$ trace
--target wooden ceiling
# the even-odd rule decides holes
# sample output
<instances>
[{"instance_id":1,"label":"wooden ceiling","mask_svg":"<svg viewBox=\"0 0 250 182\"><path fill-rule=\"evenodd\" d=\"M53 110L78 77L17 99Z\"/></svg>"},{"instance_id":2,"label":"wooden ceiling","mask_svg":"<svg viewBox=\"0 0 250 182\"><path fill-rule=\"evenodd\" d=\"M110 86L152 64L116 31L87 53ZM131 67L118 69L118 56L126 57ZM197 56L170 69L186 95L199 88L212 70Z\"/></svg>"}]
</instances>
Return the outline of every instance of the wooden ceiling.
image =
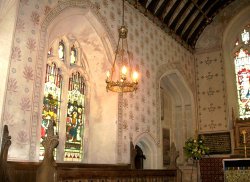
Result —
<instances>
[{"instance_id":1,"label":"wooden ceiling","mask_svg":"<svg viewBox=\"0 0 250 182\"><path fill-rule=\"evenodd\" d=\"M235 0L126 0L146 16L154 22L178 41L188 48L194 49L197 41L202 32L206 26L212 22L216 14L225 7Z\"/></svg>"}]
</instances>

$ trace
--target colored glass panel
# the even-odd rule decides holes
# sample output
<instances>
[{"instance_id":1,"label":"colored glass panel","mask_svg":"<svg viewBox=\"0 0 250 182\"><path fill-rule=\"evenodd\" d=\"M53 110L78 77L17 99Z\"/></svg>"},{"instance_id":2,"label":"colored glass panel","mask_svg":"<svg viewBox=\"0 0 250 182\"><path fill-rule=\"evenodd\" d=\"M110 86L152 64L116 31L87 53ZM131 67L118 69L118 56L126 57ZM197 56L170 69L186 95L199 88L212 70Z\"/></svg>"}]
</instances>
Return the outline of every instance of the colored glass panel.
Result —
<instances>
[{"instance_id":1,"label":"colored glass panel","mask_svg":"<svg viewBox=\"0 0 250 182\"><path fill-rule=\"evenodd\" d=\"M59 60L60 58L63 62L64 60L65 54L64 56L65 52L65 46L63 41L62 39L59 43L58 52Z\"/></svg>"},{"instance_id":2,"label":"colored glass panel","mask_svg":"<svg viewBox=\"0 0 250 182\"><path fill-rule=\"evenodd\" d=\"M41 140L40 140L42 143L43 138L46 137L46 133L48 128L49 122L53 122L55 135L56 134L57 135L59 131L59 122L60 112L61 94L62 78L60 69L55 66L54 62L51 66L47 64L46 67L46 72L44 89L43 108L42 112L41 133ZM40 148L39 159L42 160L44 155L44 147L40 143Z\"/></svg>"},{"instance_id":3,"label":"colored glass panel","mask_svg":"<svg viewBox=\"0 0 250 182\"><path fill-rule=\"evenodd\" d=\"M237 53L234 62L235 60L235 68L237 87L238 100L239 108L239 112L240 118L245 118L250 117L250 57L247 51L244 51L243 49L239 49L241 50Z\"/></svg>"},{"instance_id":4,"label":"colored glass panel","mask_svg":"<svg viewBox=\"0 0 250 182\"><path fill-rule=\"evenodd\" d=\"M242 41L245 43L243 44L248 44L249 40L249 33L250 32L246 31L246 29L244 29L241 35Z\"/></svg>"},{"instance_id":5,"label":"colored glass panel","mask_svg":"<svg viewBox=\"0 0 250 182\"><path fill-rule=\"evenodd\" d=\"M83 142L84 120L84 101L85 97L84 92L85 86L84 79L80 74L79 72L75 72L69 79L68 94L67 117L66 120L66 132L65 151L64 160L67 161L80 161L82 160L83 150Z\"/></svg>"},{"instance_id":6,"label":"colored glass panel","mask_svg":"<svg viewBox=\"0 0 250 182\"><path fill-rule=\"evenodd\" d=\"M74 46L74 44L71 49L70 62L71 65L74 65L76 63L77 59L77 50Z\"/></svg>"}]
</instances>

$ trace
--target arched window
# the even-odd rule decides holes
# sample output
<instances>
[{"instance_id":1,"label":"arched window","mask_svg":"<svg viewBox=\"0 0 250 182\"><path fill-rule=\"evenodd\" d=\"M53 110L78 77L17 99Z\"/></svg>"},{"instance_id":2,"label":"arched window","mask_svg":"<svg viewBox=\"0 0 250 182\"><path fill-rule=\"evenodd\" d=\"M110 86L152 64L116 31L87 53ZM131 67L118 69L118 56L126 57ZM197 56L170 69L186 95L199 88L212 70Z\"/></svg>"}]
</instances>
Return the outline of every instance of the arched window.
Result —
<instances>
[{"instance_id":1,"label":"arched window","mask_svg":"<svg viewBox=\"0 0 250 182\"><path fill-rule=\"evenodd\" d=\"M46 135L46 131L48 127L49 122L53 122L55 134L59 135L61 142L59 144L64 151L60 152L61 156L58 156L55 152L56 159L59 158L64 161L82 161L83 157L84 143L83 144L85 117L85 92L86 86L85 79L82 73L84 72L82 64L77 64L80 57L80 55L75 46L69 43L70 41L64 36L63 39L54 40L49 49L48 53L44 86L44 94L42 115L41 128L41 142ZM40 152L39 159L42 160L44 155L44 148L40 143ZM53 53L53 49L58 49L58 54ZM79 44L76 41L76 43L79 48Z\"/></svg>"},{"instance_id":2,"label":"arched window","mask_svg":"<svg viewBox=\"0 0 250 182\"><path fill-rule=\"evenodd\" d=\"M64 60L65 54L64 56L65 52L65 47L64 42L62 39L59 43L58 50L58 54L59 60L60 58L63 62Z\"/></svg>"},{"instance_id":3,"label":"arched window","mask_svg":"<svg viewBox=\"0 0 250 182\"><path fill-rule=\"evenodd\" d=\"M52 65L47 64L46 67L46 72L44 89L43 108L42 112L41 131L41 142L46 135L49 123L49 122L53 122L55 134L57 134L59 129L58 124L59 124L60 116L60 108L62 89L61 91L62 85L62 81L61 70L57 67L55 63L52 63ZM40 159L42 159L44 155L44 148L40 143Z\"/></svg>"},{"instance_id":4,"label":"arched window","mask_svg":"<svg viewBox=\"0 0 250 182\"><path fill-rule=\"evenodd\" d=\"M85 87L84 78L79 74L81 73L77 72L72 74L73 75L69 78L68 93L67 118L66 121L66 132L65 151L64 160L67 161L77 161L81 159L82 153L82 141L84 121L84 98L85 100L84 91Z\"/></svg>"},{"instance_id":5,"label":"arched window","mask_svg":"<svg viewBox=\"0 0 250 182\"><path fill-rule=\"evenodd\" d=\"M71 47L70 60L70 64L72 65L76 64L77 58L77 50L74 45Z\"/></svg>"},{"instance_id":6,"label":"arched window","mask_svg":"<svg viewBox=\"0 0 250 182\"><path fill-rule=\"evenodd\" d=\"M236 78L237 92L238 97L239 117L242 118L246 118L250 117L250 54L248 48L249 50L249 33L250 25L247 25L242 31L238 38L236 39L235 44L235 56L234 61Z\"/></svg>"}]
</instances>

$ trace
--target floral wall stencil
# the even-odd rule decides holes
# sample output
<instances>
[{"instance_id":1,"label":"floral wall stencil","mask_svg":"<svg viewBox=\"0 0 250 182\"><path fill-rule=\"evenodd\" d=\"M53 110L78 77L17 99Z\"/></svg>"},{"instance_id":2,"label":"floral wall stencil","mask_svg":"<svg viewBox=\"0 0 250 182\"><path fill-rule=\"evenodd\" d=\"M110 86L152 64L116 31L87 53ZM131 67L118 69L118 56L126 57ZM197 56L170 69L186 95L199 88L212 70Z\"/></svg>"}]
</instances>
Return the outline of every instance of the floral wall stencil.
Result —
<instances>
[{"instance_id":1,"label":"floral wall stencil","mask_svg":"<svg viewBox=\"0 0 250 182\"><path fill-rule=\"evenodd\" d=\"M114 53L115 46L118 35L117 29L121 24L122 1L107 0L103 1L97 0L89 0L83 1L79 0L57 1L46 0L42 1L36 0L32 1L28 0L21 0L18 12L18 17L12 49L11 62L9 69L8 82L4 107L5 114L4 119L4 123L10 123L10 132L16 133L9 154L10 160L19 160L38 161L38 149L37 140L40 134L38 129L41 116L41 107L43 87L43 76L45 69L45 56L47 52L46 47L49 44L45 38L48 25L62 12L66 12L63 8L68 7L79 9L78 7L90 10L98 19L107 32L99 37L101 37L99 41L92 41L91 36L86 36L88 30L82 32L82 39L78 41L83 45L83 49L93 50L85 57L94 62L104 51L100 42L101 38L107 37L113 47L111 54ZM128 93L118 96L118 106L114 112L117 113L117 121L108 123L112 127L117 128L117 151L114 151L117 162L129 163L129 148L130 140L134 142L139 138L143 136L150 137L160 151L161 135L161 122L159 110L160 105L158 85L160 76L169 70L176 69L180 72L185 79L186 83L195 96L195 91L194 58L193 54L180 45L173 39L137 10L125 2L125 23L128 27L128 42L130 54L133 58L133 65L140 74L139 83L139 89L133 93ZM105 83L105 72L110 66L110 61L103 55L103 62L98 62L90 72L93 78L98 79L98 83L102 84L104 90L97 90L106 94ZM95 95L95 83L92 83L88 91L92 94ZM102 120L102 110L98 110L98 105L93 109L99 111L101 122L108 122ZM86 122L91 127L92 118L88 118ZM104 102L106 98L98 96L100 102ZM85 137L86 142L93 145L89 139ZM28 128L30 129L24 132L23 128ZM74 32L74 28L72 28L72 35ZM22 144L22 149L18 146ZM91 150L90 147L85 150Z\"/></svg>"},{"instance_id":2,"label":"floral wall stencil","mask_svg":"<svg viewBox=\"0 0 250 182\"><path fill-rule=\"evenodd\" d=\"M241 12L245 7L249 6L249 0L241 0L243 1L238 1L231 4L219 14L215 17L213 22L209 25L206 28L198 40L196 46L196 52L195 56L196 68L197 96L198 113L199 131L202 132L212 132L227 131L231 129L233 124L232 121L232 109L228 103L233 101L229 97L233 98L234 94L234 89L228 87L228 85L232 84L234 88L234 80L228 78L228 73L234 71L229 69L232 60L225 58L225 55L232 55L231 52L225 52L226 49L222 47L223 43L223 39L226 40L230 39L232 37L225 37L226 27L230 24L234 24L230 21ZM235 79L234 74L233 72L233 79ZM230 31L234 32L232 29Z\"/></svg>"},{"instance_id":3,"label":"floral wall stencil","mask_svg":"<svg viewBox=\"0 0 250 182\"><path fill-rule=\"evenodd\" d=\"M12 50L11 60L12 59L14 61L21 61L21 51L19 47L14 47Z\"/></svg>"},{"instance_id":4,"label":"floral wall stencil","mask_svg":"<svg viewBox=\"0 0 250 182\"><path fill-rule=\"evenodd\" d=\"M34 77L33 72L33 68L29 66L25 66L24 68L23 75L24 77L27 81L32 80L33 80L33 75Z\"/></svg>"},{"instance_id":5,"label":"floral wall stencil","mask_svg":"<svg viewBox=\"0 0 250 182\"><path fill-rule=\"evenodd\" d=\"M224 77L224 69L223 60L220 52L216 52L214 53L197 55L196 58L197 82L198 95L199 107L198 105L199 110L198 114L199 118L199 128L200 132L208 131L225 130L227 129L227 115L225 90Z\"/></svg>"}]
</instances>

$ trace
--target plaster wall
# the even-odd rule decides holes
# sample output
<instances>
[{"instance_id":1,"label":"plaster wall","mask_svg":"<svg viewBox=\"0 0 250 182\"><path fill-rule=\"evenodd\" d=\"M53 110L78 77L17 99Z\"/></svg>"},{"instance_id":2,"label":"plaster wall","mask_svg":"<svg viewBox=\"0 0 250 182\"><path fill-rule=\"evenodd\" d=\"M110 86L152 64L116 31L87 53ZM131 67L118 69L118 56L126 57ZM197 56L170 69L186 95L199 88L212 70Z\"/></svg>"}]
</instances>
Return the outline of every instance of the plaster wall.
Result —
<instances>
[{"instance_id":1,"label":"plaster wall","mask_svg":"<svg viewBox=\"0 0 250 182\"><path fill-rule=\"evenodd\" d=\"M7 84L7 81L8 69L10 61L12 45L15 28L16 19L19 2L14 0L7 2L1 1L0 4L0 28L0 43L1 47L0 52L0 74L2 79L0 89L0 111L2 111L5 98L5 92ZM2 118L2 114L1 112L0 119L0 120L4 120L6 118Z\"/></svg>"},{"instance_id":2,"label":"plaster wall","mask_svg":"<svg viewBox=\"0 0 250 182\"><path fill-rule=\"evenodd\" d=\"M228 131L232 129L232 108L237 111L236 97L236 93L234 73L233 63L232 48L235 42L237 35L243 26L249 23L250 18L249 11L250 2L246 0L235 1L219 13L211 24L207 26L197 42L195 55L197 91L198 110L199 132L213 132Z\"/></svg>"},{"instance_id":3,"label":"plaster wall","mask_svg":"<svg viewBox=\"0 0 250 182\"><path fill-rule=\"evenodd\" d=\"M128 37L129 49L133 55L133 64L140 73L139 88L136 92L118 96L113 93L106 93L105 86L105 72L110 67L116 41L118 37L117 29L121 24L122 1L110 0L88 0L84 1L76 0L69 1L65 0L56 1L48 0L41 1L22 0L18 12L18 21L12 46L13 50L18 56L11 58L7 76L8 84L13 86L6 89L6 99L3 105L3 113L7 120L2 120L2 124L9 124L12 137L12 143L9 154L9 159L20 161L38 161L37 148L39 144L40 130L41 94L43 79L46 50L47 45L52 38L47 37L48 25L61 13L69 8L91 11L94 15L87 18L90 24L95 20L99 22L100 27L95 23L91 26L94 31L90 28L79 33L81 45L86 51L86 61L90 69L90 77L94 80L89 80L90 104L89 128L88 149L92 154L87 157L86 162L95 163L126 163L130 161L129 142L137 143L139 138L148 137L154 143L148 151L155 151L153 168L162 168L161 126L160 109L160 93L159 88L161 76L170 70L177 70L183 78L183 82L195 96L194 56L143 15L126 3L125 10L125 22L129 30ZM32 70L33 76L27 79L22 72L28 67ZM68 27L62 34L66 33L77 34L72 27ZM85 24L86 19L82 18L75 21L76 25ZM98 33L101 26L104 30L102 35ZM89 35L85 32L96 32ZM176 150L183 150L181 146ZM100 47L100 52L96 51Z\"/></svg>"}]
</instances>

